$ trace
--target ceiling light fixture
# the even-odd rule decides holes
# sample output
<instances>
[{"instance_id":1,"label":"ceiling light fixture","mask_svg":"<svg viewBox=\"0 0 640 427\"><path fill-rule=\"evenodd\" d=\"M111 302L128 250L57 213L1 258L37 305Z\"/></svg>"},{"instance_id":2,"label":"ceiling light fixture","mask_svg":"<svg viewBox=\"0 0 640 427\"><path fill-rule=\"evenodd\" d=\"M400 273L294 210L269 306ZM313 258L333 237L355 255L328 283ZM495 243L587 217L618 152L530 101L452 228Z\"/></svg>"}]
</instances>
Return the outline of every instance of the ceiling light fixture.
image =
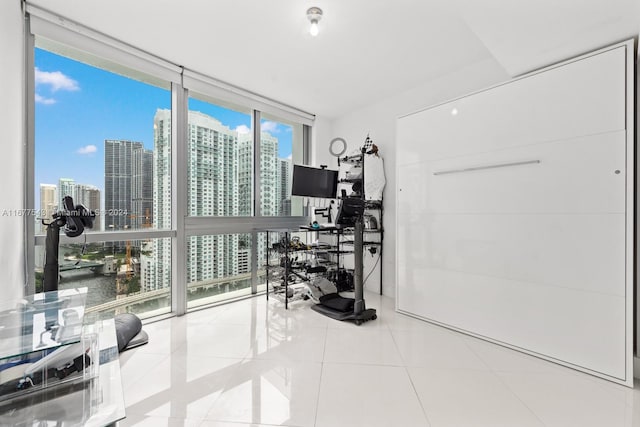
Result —
<instances>
[{"instance_id":1,"label":"ceiling light fixture","mask_svg":"<svg viewBox=\"0 0 640 427\"><path fill-rule=\"evenodd\" d=\"M321 18L323 13L321 9L317 7L312 7L307 10L307 16L311 24L309 32L314 37L318 35L319 31L318 23Z\"/></svg>"}]
</instances>

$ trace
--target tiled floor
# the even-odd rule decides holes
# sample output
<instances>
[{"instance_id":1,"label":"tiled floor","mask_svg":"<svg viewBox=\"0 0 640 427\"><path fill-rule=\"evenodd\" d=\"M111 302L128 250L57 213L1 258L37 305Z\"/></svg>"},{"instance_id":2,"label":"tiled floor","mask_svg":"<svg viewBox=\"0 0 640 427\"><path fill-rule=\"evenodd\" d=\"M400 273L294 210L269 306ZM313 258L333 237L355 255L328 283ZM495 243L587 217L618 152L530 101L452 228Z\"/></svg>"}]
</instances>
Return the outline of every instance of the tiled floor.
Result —
<instances>
[{"instance_id":1,"label":"tiled floor","mask_svg":"<svg viewBox=\"0 0 640 427\"><path fill-rule=\"evenodd\" d=\"M120 425L230 427L274 425L331 427L380 426L400 427L421 426L445 427L500 426L601 427L640 426L640 392L445 329L395 313L392 299L368 293L367 306L378 309L378 319L360 326L331 320L311 310L309 302L296 302L287 312L279 301L255 298L197 312L144 326L150 337L150 344L120 355L127 417Z\"/></svg>"}]
</instances>

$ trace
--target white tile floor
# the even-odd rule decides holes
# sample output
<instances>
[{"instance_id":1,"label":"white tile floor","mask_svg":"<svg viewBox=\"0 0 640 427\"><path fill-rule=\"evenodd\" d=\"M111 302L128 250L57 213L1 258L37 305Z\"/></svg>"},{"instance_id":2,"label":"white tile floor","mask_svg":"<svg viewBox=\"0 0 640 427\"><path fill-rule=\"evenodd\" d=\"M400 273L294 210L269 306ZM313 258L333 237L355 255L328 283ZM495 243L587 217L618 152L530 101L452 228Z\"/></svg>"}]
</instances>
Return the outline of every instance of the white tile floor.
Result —
<instances>
[{"instance_id":1,"label":"white tile floor","mask_svg":"<svg viewBox=\"0 0 640 427\"><path fill-rule=\"evenodd\" d=\"M378 309L378 319L360 326L331 320L311 310L309 302L296 302L286 312L281 302L255 298L196 312L144 326L150 337L150 344L120 355L127 417L120 425L230 427L279 425L331 427L420 426L446 427L501 426L599 427L640 426L640 389L634 390L396 313L393 300L367 293L367 306Z\"/></svg>"}]
</instances>

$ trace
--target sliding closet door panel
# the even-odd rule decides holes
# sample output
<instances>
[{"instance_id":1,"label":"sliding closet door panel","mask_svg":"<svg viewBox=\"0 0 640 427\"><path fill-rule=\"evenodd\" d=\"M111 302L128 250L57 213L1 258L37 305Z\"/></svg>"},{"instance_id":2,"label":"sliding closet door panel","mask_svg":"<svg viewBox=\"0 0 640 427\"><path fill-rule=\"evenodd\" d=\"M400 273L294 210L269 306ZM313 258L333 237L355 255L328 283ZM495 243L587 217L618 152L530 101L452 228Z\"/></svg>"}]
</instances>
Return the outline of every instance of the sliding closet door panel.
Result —
<instances>
[{"instance_id":1,"label":"sliding closet door panel","mask_svg":"<svg viewBox=\"0 0 640 427\"><path fill-rule=\"evenodd\" d=\"M629 136L627 110L628 84L626 68L628 45L623 45L401 118L397 125L397 306L398 310L620 382L631 385L630 314L628 300L633 296L627 276L632 257L626 246L633 230L627 229L633 206L628 190L633 184L633 170L628 170Z\"/></svg>"}]
</instances>

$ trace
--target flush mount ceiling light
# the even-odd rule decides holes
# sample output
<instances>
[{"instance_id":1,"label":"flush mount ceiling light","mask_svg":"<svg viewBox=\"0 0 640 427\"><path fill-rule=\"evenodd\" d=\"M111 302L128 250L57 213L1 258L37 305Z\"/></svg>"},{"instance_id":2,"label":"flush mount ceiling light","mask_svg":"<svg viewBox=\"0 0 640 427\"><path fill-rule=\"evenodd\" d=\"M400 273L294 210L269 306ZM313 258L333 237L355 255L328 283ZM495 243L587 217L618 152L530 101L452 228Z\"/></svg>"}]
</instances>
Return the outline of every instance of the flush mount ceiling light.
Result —
<instances>
[{"instance_id":1,"label":"flush mount ceiling light","mask_svg":"<svg viewBox=\"0 0 640 427\"><path fill-rule=\"evenodd\" d=\"M307 10L307 16L311 24L309 32L312 36L317 36L319 32L318 23L321 18L323 13L321 9L317 7L312 7Z\"/></svg>"}]
</instances>

